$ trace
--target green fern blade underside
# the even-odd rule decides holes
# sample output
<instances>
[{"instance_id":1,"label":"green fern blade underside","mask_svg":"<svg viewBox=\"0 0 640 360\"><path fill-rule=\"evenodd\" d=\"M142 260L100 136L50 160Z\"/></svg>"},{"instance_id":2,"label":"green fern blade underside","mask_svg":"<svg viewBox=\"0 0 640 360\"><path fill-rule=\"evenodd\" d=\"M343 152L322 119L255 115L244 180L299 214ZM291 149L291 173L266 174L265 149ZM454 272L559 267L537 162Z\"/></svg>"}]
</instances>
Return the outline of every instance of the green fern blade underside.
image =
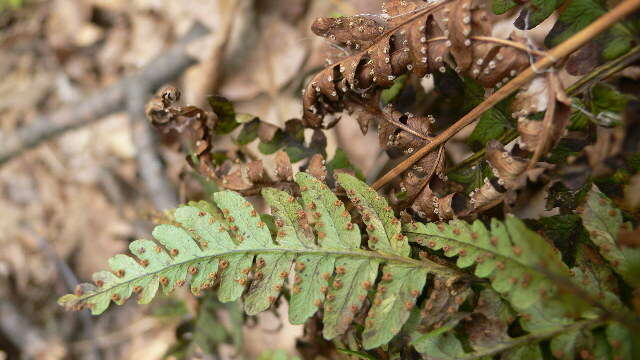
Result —
<instances>
[{"instance_id":1,"label":"green fern blade underside","mask_svg":"<svg viewBox=\"0 0 640 360\"><path fill-rule=\"evenodd\" d=\"M447 224L405 224L405 232L412 240L433 250L442 250L447 257L457 256L457 267L464 268L475 265L475 275L482 278L490 278L492 286L496 291L507 296L516 309L522 310L553 295L556 290L554 282L548 278L547 273L568 277L570 273L566 265L561 261L559 253L541 237L527 228L519 219L509 215L504 222L493 220L489 230L479 220L471 224L456 220Z\"/></svg>"},{"instance_id":2,"label":"green fern blade underside","mask_svg":"<svg viewBox=\"0 0 640 360\"><path fill-rule=\"evenodd\" d=\"M99 314L107 309L111 301L120 304L136 293L140 303L149 303L162 285L163 292L168 293L189 281L193 294L219 283L218 296L222 302L236 301L243 295L245 313L252 315L268 309L282 292L286 282L291 282L290 317L292 323L300 324L324 306L324 336L332 338L345 332L361 309L371 289L378 294L366 321L364 339L366 348L373 348L388 342L403 326L417 297L421 293L428 273L452 276L456 271L431 262L408 258L408 241L400 232L400 225L385 201L364 183L347 175L341 176L338 180L351 197L361 199L361 210L370 219L369 236L379 236L377 252L360 248L361 235L357 225L351 223L351 215L328 187L308 174L298 174L296 180L301 186L302 204L285 192L274 189L264 189L262 195L271 207L277 230L275 240L251 204L235 192L226 191L213 194L216 207L199 204L179 207L175 213L176 225L158 225L153 232L154 240L136 240L129 245L132 256L116 255L109 260L111 270L93 274L96 285L82 284L76 293L60 298L59 303L71 309L90 308L93 314ZM375 284L381 265L389 277ZM288 274L295 263L293 276Z\"/></svg>"},{"instance_id":3,"label":"green fern blade underside","mask_svg":"<svg viewBox=\"0 0 640 360\"><path fill-rule=\"evenodd\" d=\"M640 249L631 247L621 246L618 243L619 234L623 225L622 212L614 207L612 201L599 191L599 189L594 185L587 195L586 202L581 209L580 214L583 224L589 233L592 241L598 248L601 254L611 265L614 270L629 284L635 288L640 287Z\"/></svg>"}]
</instances>

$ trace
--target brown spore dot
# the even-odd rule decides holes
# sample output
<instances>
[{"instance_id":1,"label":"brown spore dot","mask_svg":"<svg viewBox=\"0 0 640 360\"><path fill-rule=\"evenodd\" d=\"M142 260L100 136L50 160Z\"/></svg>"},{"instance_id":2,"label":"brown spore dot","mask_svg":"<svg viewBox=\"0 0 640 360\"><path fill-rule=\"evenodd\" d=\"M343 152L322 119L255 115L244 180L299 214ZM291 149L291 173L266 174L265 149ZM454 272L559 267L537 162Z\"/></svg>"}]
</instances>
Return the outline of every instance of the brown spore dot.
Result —
<instances>
[{"instance_id":1,"label":"brown spore dot","mask_svg":"<svg viewBox=\"0 0 640 360\"><path fill-rule=\"evenodd\" d=\"M409 310L413 309L414 305L414 303L409 301L408 301L406 302L405 303L405 307L408 311Z\"/></svg>"},{"instance_id":2,"label":"brown spore dot","mask_svg":"<svg viewBox=\"0 0 640 360\"><path fill-rule=\"evenodd\" d=\"M175 256L179 255L179 250L174 248L175 249L171 249L170 252L171 256L175 257Z\"/></svg>"},{"instance_id":3,"label":"brown spore dot","mask_svg":"<svg viewBox=\"0 0 640 360\"><path fill-rule=\"evenodd\" d=\"M303 272L306 266L304 262L297 261L295 266L295 270L299 272Z\"/></svg>"},{"instance_id":4,"label":"brown spore dot","mask_svg":"<svg viewBox=\"0 0 640 360\"><path fill-rule=\"evenodd\" d=\"M125 271L124 269L120 269L115 272L115 275L120 278L124 277L126 272Z\"/></svg>"},{"instance_id":5,"label":"brown spore dot","mask_svg":"<svg viewBox=\"0 0 640 360\"><path fill-rule=\"evenodd\" d=\"M115 302L119 301L121 298L119 294L114 294L116 293L112 294L111 299Z\"/></svg>"},{"instance_id":6,"label":"brown spore dot","mask_svg":"<svg viewBox=\"0 0 640 360\"><path fill-rule=\"evenodd\" d=\"M513 249L513 251L516 256L520 256L522 252L522 249L517 246L513 246L512 251Z\"/></svg>"},{"instance_id":7,"label":"brown spore dot","mask_svg":"<svg viewBox=\"0 0 640 360\"><path fill-rule=\"evenodd\" d=\"M188 272L192 275L194 275L198 273L198 268L195 266L191 266L188 268Z\"/></svg>"}]
</instances>

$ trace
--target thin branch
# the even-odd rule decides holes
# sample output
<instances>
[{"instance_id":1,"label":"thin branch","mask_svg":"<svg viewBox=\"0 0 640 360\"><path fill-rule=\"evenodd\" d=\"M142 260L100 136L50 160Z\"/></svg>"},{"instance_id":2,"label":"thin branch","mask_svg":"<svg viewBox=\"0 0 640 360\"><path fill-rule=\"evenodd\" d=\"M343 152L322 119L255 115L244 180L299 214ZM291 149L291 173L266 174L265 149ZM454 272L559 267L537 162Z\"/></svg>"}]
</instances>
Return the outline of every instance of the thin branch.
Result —
<instances>
[{"instance_id":1,"label":"thin branch","mask_svg":"<svg viewBox=\"0 0 640 360\"><path fill-rule=\"evenodd\" d=\"M511 94L519 89L530 81L540 72L552 66L561 59L569 55L599 34L613 25L618 21L631 13L640 7L640 0L625 0L612 10L599 18L588 26L548 52L546 56L539 60L490 96L455 123L437 136L429 143L417 151L375 182L371 187L378 189L407 170L420 159L448 140L454 135L477 119L483 113Z\"/></svg>"},{"instance_id":2,"label":"thin branch","mask_svg":"<svg viewBox=\"0 0 640 360\"><path fill-rule=\"evenodd\" d=\"M139 71L123 78L115 84L96 91L82 99L50 114L39 116L30 125L20 128L14 133L6 136L0 147L0 166L27 150L32 148L46 141L61 135L67 131L94 123L108 115L124 108L128 88L133 84L144 84L150 88L156 88L180 75L184 70L197 62L187 52L186 48L188 43L207 34L209 30L201 24L196 23L191 29L177 44L170 48Z\"/></svg>"}]
</instances>

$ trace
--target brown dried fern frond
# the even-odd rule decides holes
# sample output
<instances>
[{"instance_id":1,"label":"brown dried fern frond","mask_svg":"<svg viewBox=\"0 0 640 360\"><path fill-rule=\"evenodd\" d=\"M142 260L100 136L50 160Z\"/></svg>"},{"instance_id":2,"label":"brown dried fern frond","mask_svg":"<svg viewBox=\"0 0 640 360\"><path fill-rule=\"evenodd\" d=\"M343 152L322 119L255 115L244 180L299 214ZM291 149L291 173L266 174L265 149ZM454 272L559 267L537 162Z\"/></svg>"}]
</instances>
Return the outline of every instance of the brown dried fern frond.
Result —
<instances>
[{"instance_id":1,"label":"brown dried fern frond","mask_svg":"<svg viewBox=\"0 0 640 360\"><path fill-rule=\"evenodd\" d=\"M476 0L450 0L432 4L419 0L390 0L383 3L383 15L376 17L359 15L349 17L317 19L311 28L315 33L348 48L355 53L329 66L314 76L305 90L303 116L304 124L311 127L330 127L333 123L323 124L324 117L344 110L353 111L350 105L371 102L381 90L390 87L399 75L412 74L419 78L434 72L445 72L447 66L476 80L485 87L492 87L503 83L528 65L529 57L519 39L495 39L490 37L496 17L485 6L484 2ZM366 130L366 125L361 122L361 127Z\"/></svg>"}]
</instances>

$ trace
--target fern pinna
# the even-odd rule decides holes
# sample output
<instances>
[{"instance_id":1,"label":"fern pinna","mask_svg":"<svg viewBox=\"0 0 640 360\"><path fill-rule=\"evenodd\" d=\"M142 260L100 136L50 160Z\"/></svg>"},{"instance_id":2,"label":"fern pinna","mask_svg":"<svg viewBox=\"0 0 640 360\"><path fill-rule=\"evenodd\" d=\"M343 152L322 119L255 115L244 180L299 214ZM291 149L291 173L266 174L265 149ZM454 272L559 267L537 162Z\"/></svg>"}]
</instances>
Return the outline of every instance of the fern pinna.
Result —
<instances>
[{"instance_id":1,"label":"fern pinna","mask_svg":"<svg viewBox=\"0 0 640 360\"><path fill-rule=\"evenodd\" d=\"M364 335L366 348L372 348L388 342L402 327L425 283L428 272L451 276L455 271L429 261L412 259L407 238L401 232L400 223L385 200L359 180L343 173L337 179L361 213L368 233L368 250L362 249L360 228L351 222L351 216L343 204L325 184L305 173L296 176L307 211L290 194L274 189L263 189L263 196L272 208L277 231L274 243L268 228L251 204L236 193L228 191L214 193L214 199L220 211L209 205L183 206L175 211L175 220L179 225L159 225L152 231L156 241L138 240L130 243L130 250L138 259L125 255L115 255L109 262L113 272L104 271L94 274L95 285L82 284L76 293L61 297L60 303L75 310L87 306L95 315L103 312L112 300L119 305L136 292L140 303L150 303L161 283L166 293L184 284L190 274L191 289L195 294L219 281L219 297L221 301L236 301L248 286L244 301L245 311L251 315L267 310L281 292L293 261L295 270L290 303L290 321L298 325L324 306L324 336L329 339L345 332L363 304L370 290L376 289L376 297L368 314ZM375 285L380 266L384 273L380 282ZM310 221L315 227L315 237L310 226Z\"/></svg>"},{"instance_id":2,"label":"fern pinna","mask_svg":"<svg viewBox=\"0 0 640 360\"><path fill-rule=\"evenodd\" d=\"M405 224L404 230L385 200L366 184L348 174L337 174L338 183L359 213L366 236L362 234L346 206L327 185L307 173L298 173L295 178L300 190L302 201L281 190L266 187L261 194L271 207L275 225L275 236L251 204L235 192L224 191L213 194L215 205L203 202L180 207L174 213L175 223L159 225L152 231L156 241L136 240L129 245L132 256L117 255L108 260L112 270L93 274L94 284L80 284L75 293L64 296L58 302L70 309L89 308L93 314L101 314L113 302L121 304L135 293L139 303L150 303L162 284L164 292L168 293L189 281L193 294L217 285L219 300L227 302L243 298L245 313L253 315L269 308L284 290L285 281L290 278L289 321L300 325L323 308L323 336L328 339L344 334L360 314L364 315L362 336L364 349L372 349L387 343L401 331L427 359L474 359L506 351L517 359L539 353L538 341L552 338L552 348L565 359L591 338L591 329L605 325L608 339L620 343L630 336L625 328L600 316L601 312L590 304L561 290L554 278L574 277L573 282L584 285L590 292L600 280L579 268L569 270L553 247L516 218L509 215L504 222L493 221L489 230L479 221L470 224L457 220L447 224ZM410 241L433 251L441 250L446 257L457 257L456 266L463 269L475 265L475 277L422 253L419 259L414 258ZM466 322L465 317L486 319L503 333L480 336L483 322ZM627 310L616 296L608 292L602 296L611 308L623 313ZM529 335L511 337L506 330L516 319L519 314L520 325ZM476 299L469 285L472 281L484 288ZM470 313L456 311L464 304L475 309ZM451 285L457 282L464 284L458 290ZM362 247L361 239L367 237L367 245ZM427 300L416 303L426 293ZM615 350L628 353L628 348Z\"/></svg>"}]
</instances>

